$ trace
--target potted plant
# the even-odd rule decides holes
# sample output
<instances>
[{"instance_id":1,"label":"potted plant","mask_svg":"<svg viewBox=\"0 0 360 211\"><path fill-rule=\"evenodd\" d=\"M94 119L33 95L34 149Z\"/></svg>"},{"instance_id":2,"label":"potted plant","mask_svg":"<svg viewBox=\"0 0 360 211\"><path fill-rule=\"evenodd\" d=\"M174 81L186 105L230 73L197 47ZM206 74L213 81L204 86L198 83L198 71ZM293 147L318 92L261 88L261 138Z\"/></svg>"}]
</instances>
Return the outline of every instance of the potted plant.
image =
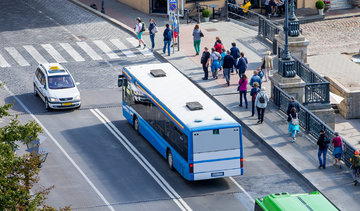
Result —
<instances>
[{"instance_id":1,"label":"potted plant","mask_svg":"<svg viewBox=\"0 0 360 211\"><path fill-rule=\"evenodd\" d=\"M202 12L202 17L203 17L205 22L208 22L211 16L211 11L208 9L204 9Z\"/></svg>"},{"instance_id":2,"label":"potted plant","mask_svg":"<svg viewBox=\"0 0 360 211\"><path fill-rule=\"evenodd\" d=\"M324 12L325 3L321 0L317 0L315 5L318 10L319 15L323 15L323 10Z\"/></svg>"},{"instance_id":3,"label":"potted plant","mask_svg":"<svg viewBox=\"0 0 360 211\"><path fill-rule=\"evenodd\" d=\"M331 1L329 0L324 0L325 5L324 10L324 12L328 12L326 11L329 10L331 7Z\"/></svg>"}]
</instances>

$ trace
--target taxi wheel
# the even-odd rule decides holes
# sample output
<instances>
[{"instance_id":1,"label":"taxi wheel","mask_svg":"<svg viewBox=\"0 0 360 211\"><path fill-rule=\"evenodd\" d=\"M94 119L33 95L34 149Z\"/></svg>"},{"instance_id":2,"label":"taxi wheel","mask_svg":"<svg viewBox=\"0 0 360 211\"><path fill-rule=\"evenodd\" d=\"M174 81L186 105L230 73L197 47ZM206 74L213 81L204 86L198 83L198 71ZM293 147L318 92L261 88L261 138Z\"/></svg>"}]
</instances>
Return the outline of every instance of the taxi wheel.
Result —
<instances>
[{"instance_id":1,"label":"taxi wheel","mask_svg":"<svg viewBox=\"0 0 360 211\"><path fill-rule=\"evenodd\" d=\"M47 111L48 109L48 111L52 109L50 107L47 99L45 99L45 107Z\"/></svg>"},{"instance_id":2,"label":"taxi wheel","mask_svg":"<svg viewBox=\"0 0 360 211\"><path fill-rule=\"evenodd\" d=\"M173 161L173 157L170 149L168 149L167 152L167 160L169 168L172 170L174 169L173 164L174 164Z\"/></svg>"},{"instance_id":3,"label":"taxi wheel","mask_svg":"<svg viewBox=\"0 0 360 211\"><path fill-rule=\"evenodd\" d=\"M38 96L38 95L35 85L34 86L34 95L37 96Z\"/></svg>"}]
</instances>

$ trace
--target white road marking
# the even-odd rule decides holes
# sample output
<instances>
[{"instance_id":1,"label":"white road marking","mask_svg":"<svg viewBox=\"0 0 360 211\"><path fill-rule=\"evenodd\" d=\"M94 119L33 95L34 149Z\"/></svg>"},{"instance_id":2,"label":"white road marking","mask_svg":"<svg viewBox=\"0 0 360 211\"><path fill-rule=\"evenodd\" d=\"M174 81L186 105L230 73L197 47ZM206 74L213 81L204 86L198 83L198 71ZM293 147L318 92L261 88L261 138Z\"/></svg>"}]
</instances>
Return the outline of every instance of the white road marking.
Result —
<instances>
[{"instance_id":1,"label":"white road marking","mask_svg":"<svg viewBox=\"0 0 360 211\"><path fill-rule=\"evenodd\" d=\"M110 41L125 55L128 57L134 57L136 56L131 50L126 47L124 43L123 43L118 39L111 39Z\"/></svg>"},{"instance_id":2,"label":"white road marking","mask_svg":"<svg viewBox=\"0 0 360 211\"><path fill-rule=\"evenodd\" d=\"M188 211L192 210L188 205L172 187L168 183L158 172L147 160L130 142L112 123L104 114L97 109L89 109L108 129L118 140L129 152L143 167L153 178L168 195L177 205L180 209L184 211Z\"/></svg>"},{"instance_id":3,"label":"white road marking","mask_svg":"<svg viewBox=\"0 0 360 211\"><path fill-rule=\"evenodd\" d=\"M42 47L57 61L55 62L61 63L65 63L67 62L54 47L50 44L42 44Z\"/></svg>"},{"instance_id":4,"label":"white road marking","mask_svg":"<svg viewBox=\"0 0 360 211\"><path fill-rule=\"evenodd\" d=\"M95 40L93 41L107 56L111 59L119 59L120 57L110 49L111 48L107 46L103 41L99 40Z\"/></svg>"},{"instance_id":5,"label":"white road marking","mask_svg":"<svg viewBox=\"0 0 360 211\"><path fill-rule=\"evenodd\" d=\"M68 43L59 43L62 48L67 51L67 52L74 60L78 62L85 61L85 60L72 46Z\"/></svg>"},{"instance_id":6,"label":"white road marking","mask_svg":"<svg viewBox=\"0 0 360 211\"><path fill-rule=\"evenodd\" d=\"M154 54L147 48L143 49L141 46L141 48L137 48L142 54L146 56L150 56ZM128 41L135 47L139 46L138 45L138 40L134 39L136 38L130 37L132 38L127 38Z\"/></svg>"},{"instance_id":7,"label":"white road marking","mask_svg":"<svg viewBox=\"0 0 360 211\"><path fill-rule=\"evenodd\" d=\"M77 43L79 46L80 47L94 60L102 60L102 56L101 58L86 42L85 42L77 42Z\"/></svg>"},{"instance_id":8,"label":"white road marking","mask_svg":"<svg viewBox=\"0 0 360 211\"><path fill-rule=\"evenodd\" d=\"M10 54L17 63L21 66L30 66L30 65L18 51L13 47L5 47L4 49Z\"/></svg>"},{"instance_id":9,"label":"white road marking","mask_svg":"<svg viewBox=\"0 0 360 211\"><path fill-rule=\"evenodd\" d=\"M0 54L0 67L10 67L10 66L3 56Z\"/></svg>"},{"instance_id":10,"label":"white road marking","mask_svg":"<svg viewBox=\"0 0 360 211\"><path fill-rule=\"evenodd\" d=\"M70 156L59 143L45 127L38 119L34 114L32 114L30 110L23 104L21 100L10 91L6 85L5 85L0 81L1 85L2 83L5 90L7 90L9 94L15 98L15 99L32 118L42 127L44 131L49 137L57 146L71 163L78 171L97 194L107 206L111 211L115 211L115 210L106 199L103 195L96 187L87 176L75 162Z\"/></svg>"},{"instance_id":11,"label":"white road marking","mask_svg":"<svg viewBox=\"0 0 360 211\"><path fill-rule=\"evenodd\" d=\"M229 177L232 182L244 193L245 193L245 195L249 198L252 203L256 202L255 201L255 199L247 192L245 190L240 184L236 182L236 181L233 177Z\"/></svg>"},{"instance_id":12,"label":"white road marking","mask_svg":"<svg viewBox=\"0 0 360 211\"><path fill-rule=\"evenodd\" d=\"M23 46L32 57L40 64L44 63L48 63L48 62L34 47L30 45L26 45L24 46Z\"/></svg>"}]
</instances>

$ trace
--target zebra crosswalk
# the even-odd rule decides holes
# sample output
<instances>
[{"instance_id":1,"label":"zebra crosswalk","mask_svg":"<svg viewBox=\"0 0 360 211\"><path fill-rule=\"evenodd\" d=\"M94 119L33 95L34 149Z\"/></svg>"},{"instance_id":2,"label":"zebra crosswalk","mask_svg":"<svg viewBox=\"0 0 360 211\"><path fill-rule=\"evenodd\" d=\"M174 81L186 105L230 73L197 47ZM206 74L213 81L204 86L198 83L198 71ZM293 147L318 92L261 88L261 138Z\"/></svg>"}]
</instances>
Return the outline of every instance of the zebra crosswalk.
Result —
<instances>
[{"instance_id":1,"label":"zebra crosswalk","mask_svg":"<svg viewBox=\"0 0 360 211\"><path fill-rule=\"evenodd\" d=\"M8 47L0 48L0 68L7 68L18 65L23 67L32 65L36 65L40 63L45 63L54 62L58 63L77 62L83 62L89 60L97 61L106 60L112 60L135 57L140 55L145 56L152 56L153 54L148 48L135 48L138 44L136 38L128 38L123 40L117 39L103 40L83 41L68 43L63 42L59 43L51 43L36 45L26 45L14 47ZM133 46L130 48L126 46Z\"/></svg>"}]
</instances>

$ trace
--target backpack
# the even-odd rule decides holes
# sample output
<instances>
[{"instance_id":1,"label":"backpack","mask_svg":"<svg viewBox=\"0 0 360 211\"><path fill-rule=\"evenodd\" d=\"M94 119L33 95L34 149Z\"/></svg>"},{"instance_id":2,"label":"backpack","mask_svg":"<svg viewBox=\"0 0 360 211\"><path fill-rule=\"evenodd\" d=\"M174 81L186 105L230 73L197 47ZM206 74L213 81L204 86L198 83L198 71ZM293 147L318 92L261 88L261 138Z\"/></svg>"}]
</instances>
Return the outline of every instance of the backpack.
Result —
<instances>
[{"instance_id":1,"label":"backpack","mask_svg":"<svg viewBox=\"0 0 360 211\"><path fill-rule=\"evenodd\" d=\"M298 125L299 123L298 115L296 116L297 118L296 119L292 118L291 119L291 124L294 125Z\"/></svg>"},{"instance_id":2,"label":"backpack","mask_svg":"<svg viewBox=\"0 0 360 211\"><path fill-rule=\"evenodd\" d=\"M358 168L360 165L360 157L358 156L354 156L352 160L352 163L354 168Z\"/></svg>"},{"instance_id":3,"label":"backpack","mask_svg":"<svg viewBox=\"0 0 360 211\"><path fill-rule=\"evenodd\" d=\"M143 21L142 23L142 27L140 31L142 32L146 31L146 25Z\"/></svg>"},{"instance_id":4,"label":"backpack","mask_svg":"<svg viewBox=\"0 0 360 211\"><path fill-rule=\"evenodd\" d=\"M263 94L262 94L259 99L259 102L263 104L264 102L265 104L265 99Z\"/></svg>"}]
</instances>

